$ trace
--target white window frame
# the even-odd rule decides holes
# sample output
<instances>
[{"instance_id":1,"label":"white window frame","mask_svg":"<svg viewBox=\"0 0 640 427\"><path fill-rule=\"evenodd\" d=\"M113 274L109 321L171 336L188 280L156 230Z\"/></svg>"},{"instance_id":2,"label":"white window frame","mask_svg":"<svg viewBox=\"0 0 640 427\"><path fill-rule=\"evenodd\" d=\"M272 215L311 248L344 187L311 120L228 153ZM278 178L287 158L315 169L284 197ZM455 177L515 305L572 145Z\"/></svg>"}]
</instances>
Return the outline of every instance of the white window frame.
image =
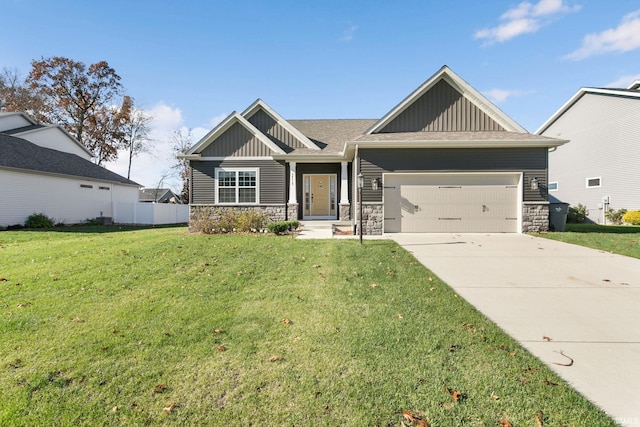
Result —
<instances>
[{"instance_id":1,"label":"white window frame","mask_svg":"<svg viewBox=\"0 0 640 427\"><path fill-rule=\"evenodd\" d=\"M557 181L552 181L554 182L549 182L548 189L549 187L549 192L556 191L558 191L559 187L559 185ZM555 188L551 188L553 184L555 184Z\"/></svg>"},{"instance_id":2,"label":"white window frame","mask_svg":"<svg viewBox=\"0 0 640 427\"><path fill-rule=\"evenodd\" d=\"M602 178L600 177L588 177L590 178L586 178L585 183L586 188L598 188L602 187ZM591 180L595 180L593 179L597 179L599 183L600 184L591 186L589 184L590 179Z\"/></svg>"},{"instance_id":3,"label":"white window frame","mask_svg":"<svg viewBox=\"0 0 640 427\"><path fill-rule=\"evenodd\" d=\"M259 168L244 168L224 167L215 168L215 197L216 205L225 206L249 206L258 205L260 202L260 179ZM256 184L255 188L256 192L255 202L239 202L239 190L241 187L237 184L239 183L238 176L238 172L255 172L256 176ZM235 172L236 176L235 195L235 202L219 202L219 172ZM227 189L231 187L223 187ZM255 187L247 187L251 189Z\"/></svg>"}]
</instances>

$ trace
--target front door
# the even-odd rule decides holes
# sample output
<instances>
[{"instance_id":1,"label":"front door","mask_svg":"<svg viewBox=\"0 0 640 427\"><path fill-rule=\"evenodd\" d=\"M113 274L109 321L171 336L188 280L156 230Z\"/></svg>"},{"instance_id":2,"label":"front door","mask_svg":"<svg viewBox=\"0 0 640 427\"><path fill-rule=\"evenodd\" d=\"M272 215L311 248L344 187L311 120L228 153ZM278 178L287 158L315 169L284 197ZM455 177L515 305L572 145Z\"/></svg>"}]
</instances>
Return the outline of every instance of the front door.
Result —
<instances>
[{"instance_id":1,"label":"front door","mask_svg":"<svg viewBox=\"0 0 640 427\"><path fill-rule=\"evenodd\" d=\"M305 191L304 204L304 217L310 218L327 219L335 218L336 214L336 175L328 174L315 174L311 175L304 175L304 185Z\"/></svg>"}]
</instances>

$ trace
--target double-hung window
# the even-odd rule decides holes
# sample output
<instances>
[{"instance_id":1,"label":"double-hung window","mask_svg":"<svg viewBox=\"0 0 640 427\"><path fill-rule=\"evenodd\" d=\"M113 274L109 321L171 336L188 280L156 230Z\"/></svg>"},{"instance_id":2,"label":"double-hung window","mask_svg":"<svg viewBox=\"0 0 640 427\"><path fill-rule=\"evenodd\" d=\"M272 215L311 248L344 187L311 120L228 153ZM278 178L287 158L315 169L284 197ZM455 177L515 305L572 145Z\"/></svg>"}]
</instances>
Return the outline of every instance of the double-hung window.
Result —
<instances>
[{"instance_id":1,"label":"double-hung window","mask_svg":"<svg viewBox=\"0 0 640 427\"><path fill-rule=\"evenodd\" d=\"M258 175L258 169L238 168L218 168L216 171L216 198L217 204L227 204L231 205L246 204L259 204Z\"/></svg>"}]
</instances>

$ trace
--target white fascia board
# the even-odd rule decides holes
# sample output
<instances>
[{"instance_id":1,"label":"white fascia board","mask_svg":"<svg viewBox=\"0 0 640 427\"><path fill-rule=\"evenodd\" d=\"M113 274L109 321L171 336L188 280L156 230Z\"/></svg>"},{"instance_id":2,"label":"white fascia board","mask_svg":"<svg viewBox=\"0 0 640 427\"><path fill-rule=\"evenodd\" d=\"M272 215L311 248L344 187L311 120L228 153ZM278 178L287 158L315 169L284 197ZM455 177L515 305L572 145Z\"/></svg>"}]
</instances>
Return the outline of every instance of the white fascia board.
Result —
<instances>
[{"instance_id":1,"label":"white fascia board","mask_svg":"<svg viewBox=\"0 0 640 427\"><path fill-rule=\"evenodd\" d=\"M508 131L523 133L527 132L524 128L517 123L455 73L445 65L391 110L382 118L364 133L371 134L381 129L398 116L430 89L438 82L443 79L445 80L481 109L494 120L504 127Z\"/></svg>"},{"instance_id":2,"label":"white fascia board","mask_svg":"<svg viewBox=\"0 0 640 427\"><path fill-rule=\"evenodd\" d=\"M260 109L261 109L281 126L284 128L303 144L308 148L315 150L320 150L320 147L319 147L297 129L271 108L261 99L258 99L240 114L248 119Z\"/></svg>"},{"instance_id":3,"label":"white fascia board","mask_svg":"<svg viewBox=\"0 0 640 427\"><path fill-rule=\"evenodd\" d=\"M556 147L562 145L570 141L557 139L553 141L522 141L514 140L492 141L481 140L479 141L468 140L460 141L391 141L378 142L374 141L352 141L346 143L351 146L358 146L361 148L378 148L382 149L405 148L523 148L546 147Z\"/></svg>"},{"instance_id":4,"label":"white fascia board","mask_svg":"<svg viewBox=\"0 0 640 427\"><path fill-rule=\"evenodd\" d=\"M582 87L566 102L546 121L542 124L535 134L541 134L578 101L584 94L597 94L640 99L640 92L634 93L626 90L599 88Z\"/></svg>"},{"instance_id":5,"label":"white fascia board","mask_svg":"<svg viewBox=\"0 0 640 427\"><path fill-rule=\"evenodd\" d=\"M240 124L247 130L273 151L280 154L286 154L283 150L275 144L266 136L256 128L242 116L235 111L226 118L183 155L179 156L181 158L188 159L196 154L199 158L200 157L198 153L211 143L213 142L233 125L236 123Z\"/></svg>"}]
</instances>

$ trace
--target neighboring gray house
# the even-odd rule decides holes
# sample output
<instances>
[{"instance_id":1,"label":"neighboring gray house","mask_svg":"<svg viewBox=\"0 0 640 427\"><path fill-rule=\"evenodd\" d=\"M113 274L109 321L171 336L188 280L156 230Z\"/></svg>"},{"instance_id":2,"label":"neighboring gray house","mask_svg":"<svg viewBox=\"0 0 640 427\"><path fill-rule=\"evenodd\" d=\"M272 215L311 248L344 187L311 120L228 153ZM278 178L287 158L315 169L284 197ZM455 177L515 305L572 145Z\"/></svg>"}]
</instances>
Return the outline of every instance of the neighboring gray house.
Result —
<instances>
[{"instance_id":1,"label":"neighboring gray house","mask_svg":"<svg viewBox=\"0 0 640 427\"><path fill-rule=\"evenodd\" d=\"M27 115L19 112L0 112L0 201L0 227L24 223L28 216L34 213L43 213L61 223L78 223L101 216L112 217L114 203L136 203L138 199L138 184L91 162L91 153L59 126L46 126L39 124Z\"/></svg>"},{"instance_id":2,"label":"neighboring gray house","mask_svg":"<svg viewBox=\"0 0 640 427\"><path fill-rule=\"evenodd\" d=\"M580 203L588 208L590 221L601 224L606 222L604 215L607 209L619 209L636 210L640 209L640 126L640 81L636 81L626 89L596 88L582 88L540 127L536 133L544 136L570 139L570 143L551 151L549 157L549 191L553 197L574 206Z\"/></svg>"},{"instance_id":3,"label":"neighboring gray house","mask_svg":"<svg viewBox=\"0 0 640 427\"><path fill-rule=\"evenodd\" d=\"M175 193L170 189L164 188L142 188L139 193L139 201L147 203L160 203L183 204L180 196Z\"/></svg>"},{"instance_id":4,"label":"neighboring gray house","mask_svg":"<svg viewBox=\"0 0 640 427\"><path fill-rule=\"evenodd\" d=\"M358 217L357 178L361 173L363 183L364 233L369 234L400 232L514 232L543 231L548 229L547 174L548 149L564 144L565 140L530 134L447 67L444 66L379 120L286 120L259 99L241 113L234 112L180 157L189 160L191 170L190 183L191 216L212 206L222 209L255 209L267 212L272 220L297 219L320 219L350 221L356 226Z\"/></svg>"}]
</instances>

